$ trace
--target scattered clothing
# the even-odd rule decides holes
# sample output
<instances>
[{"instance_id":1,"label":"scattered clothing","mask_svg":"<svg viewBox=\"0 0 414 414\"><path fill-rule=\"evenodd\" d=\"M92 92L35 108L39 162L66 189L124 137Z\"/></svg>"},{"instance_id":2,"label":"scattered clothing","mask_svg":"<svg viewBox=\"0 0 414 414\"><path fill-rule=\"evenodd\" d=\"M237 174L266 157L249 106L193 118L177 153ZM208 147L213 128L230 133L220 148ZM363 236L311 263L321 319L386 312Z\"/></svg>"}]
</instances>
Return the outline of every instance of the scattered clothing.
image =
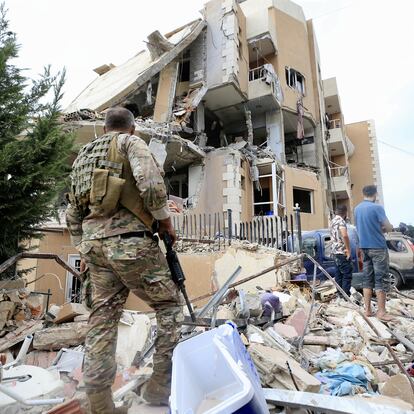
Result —
<instances>
[{"instance_id":1,"label":"scattered clothing","mask_svg":"<svg viewBox=\"0 0 414 414\"><path fill-rule=\"evenodd\" d=\"M367 375L366 368L361 365L353 363L346 363L336 368L334 371L325 371L316 373L315 376L322 384L320 393L336 396L353 395L369 391L368 386L369 381Z\"/></svg>"},{"instance_id":2,"label":"scattered clothing","mask_svg":"<svg viewBox=\"0 0 414 414\"><path fill-rule=\"evenodd\" d=\"M268 317L270 317L273 311L276 313L282 311L282 307L280 301L278 297L272 293L268 292L264 292L266 293L261 294L260 298L263 311L263 316Z\"/></svg>"}]
</instances>

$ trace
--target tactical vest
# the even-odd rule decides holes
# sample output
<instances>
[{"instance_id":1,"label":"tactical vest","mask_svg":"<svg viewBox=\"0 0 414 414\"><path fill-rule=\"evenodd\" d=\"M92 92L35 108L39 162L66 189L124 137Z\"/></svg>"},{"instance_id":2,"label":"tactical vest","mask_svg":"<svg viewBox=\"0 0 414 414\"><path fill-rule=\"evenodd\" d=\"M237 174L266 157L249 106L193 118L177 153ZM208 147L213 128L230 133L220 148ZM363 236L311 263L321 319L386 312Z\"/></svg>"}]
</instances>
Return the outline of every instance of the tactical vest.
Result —
<instances>
[{"instance_id":1,"label":"tactical vest","mask_svg":"<svg viewBox=\"0 0 414 414\"><path fill-rule=\"evenodd\" d=\"M83 209L88 211L88 218L99 217L107 217L115 213L121 204L138 218L150 229L154 220L151 214L145 207L139 192L128 160L121 156L117 149L118 133L102 136L83 147L74 163L71 177L72 183L72 197L74 196L76 204Z\"/></svg>"}]
</instances>

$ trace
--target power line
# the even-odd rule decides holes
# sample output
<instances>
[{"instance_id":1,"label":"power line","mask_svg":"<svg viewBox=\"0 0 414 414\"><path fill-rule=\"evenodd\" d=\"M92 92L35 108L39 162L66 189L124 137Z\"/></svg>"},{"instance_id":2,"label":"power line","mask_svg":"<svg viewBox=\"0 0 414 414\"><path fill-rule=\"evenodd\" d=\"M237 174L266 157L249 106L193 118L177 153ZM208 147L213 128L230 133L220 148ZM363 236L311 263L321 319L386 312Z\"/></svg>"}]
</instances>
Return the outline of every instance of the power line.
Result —
<instances>
[{"instance_id":1,"label":"power line","mask_svg":"<svg viewBox=\"0 0 414 414\"><path fill-rule=\"evenodd\" d=\"M401 148L394 145L388 143L379 139L376 140L382 144L394 149L403 153L407 155L413 156L414 158L414 153Z\"/></svg>"},{"instance_id":2,"label":"power line","mask_svg":"<svg viewBox=\"0 0 414 414\"><path fill-rule=\"evenodd\" d=\"M330 14L332 14L342 10L353 6L356 5L356 2L352 2L347 5L344 6L336 9L334 9L328 12L310 18L311 20L315 20Z\"/></svg>"}]
</instances>

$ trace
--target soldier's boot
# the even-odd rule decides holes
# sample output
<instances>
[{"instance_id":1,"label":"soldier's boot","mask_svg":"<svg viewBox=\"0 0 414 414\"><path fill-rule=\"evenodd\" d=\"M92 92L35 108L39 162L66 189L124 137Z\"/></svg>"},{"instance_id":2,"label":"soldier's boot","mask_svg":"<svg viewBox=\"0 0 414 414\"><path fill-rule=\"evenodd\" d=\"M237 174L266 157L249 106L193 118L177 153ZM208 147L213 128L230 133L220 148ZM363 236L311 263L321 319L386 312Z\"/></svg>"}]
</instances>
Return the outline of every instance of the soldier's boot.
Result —
<instances>
[{"instance_id":1,"label":"soldier's boot","mask_svg":"<svg viewBox=\"0 0 414 414\"><path fill-rule=\"evenodd\" d=\"M123 406L116 409L112 397L112 391L110 387L108 387L101 391L96 392L92 393L86 393L89 401L91 414L127 414L128 408Z\"/></svg>"},{"instance_id":2,"label":"soldier's boot","mask_svg":"<svg viewBox=\"0 0 414 414\"><path fill-rule=\"evenodd\" d=\"M153 376L143 385L141 393L142 398L148 403L152 405L161 406L168 406L169 402L170 390L171 388L169 383L167 384L155 376Z\"/></svg>"}]
</instances>

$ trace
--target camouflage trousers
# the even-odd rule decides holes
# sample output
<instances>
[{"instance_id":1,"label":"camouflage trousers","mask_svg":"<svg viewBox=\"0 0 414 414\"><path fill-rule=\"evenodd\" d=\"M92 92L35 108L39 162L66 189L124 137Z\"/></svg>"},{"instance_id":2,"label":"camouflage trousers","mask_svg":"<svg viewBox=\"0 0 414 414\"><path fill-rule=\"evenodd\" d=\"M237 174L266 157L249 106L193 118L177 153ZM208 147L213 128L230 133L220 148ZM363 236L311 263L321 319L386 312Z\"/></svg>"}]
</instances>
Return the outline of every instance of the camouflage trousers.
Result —
<instances>
[{"instance_id":1,"label":"camouflage trousers","mask_svg":"<svg viewBox=\"0 0 414 414\"><path fill-rule=\"evenodd\" d=\"M169 386L171 380L172 356L173 350L179 339L181 323L184 319L182 311L182 299L179 291L171 278L166 259L150 237L140 237L122 238L117 236L109 238L82 242L79 249L89 268L92 288L92 310L89 320L90 328L86 338L84 369L84 381L87 390L98 390L112 385L116 372L115 356L117 339L117 327L124 305L130 290L155 310L157 322L157 338L155 344L156 350L153 361L154 369L153 376L160 385Z\"/></svg>"}]
</instances>

